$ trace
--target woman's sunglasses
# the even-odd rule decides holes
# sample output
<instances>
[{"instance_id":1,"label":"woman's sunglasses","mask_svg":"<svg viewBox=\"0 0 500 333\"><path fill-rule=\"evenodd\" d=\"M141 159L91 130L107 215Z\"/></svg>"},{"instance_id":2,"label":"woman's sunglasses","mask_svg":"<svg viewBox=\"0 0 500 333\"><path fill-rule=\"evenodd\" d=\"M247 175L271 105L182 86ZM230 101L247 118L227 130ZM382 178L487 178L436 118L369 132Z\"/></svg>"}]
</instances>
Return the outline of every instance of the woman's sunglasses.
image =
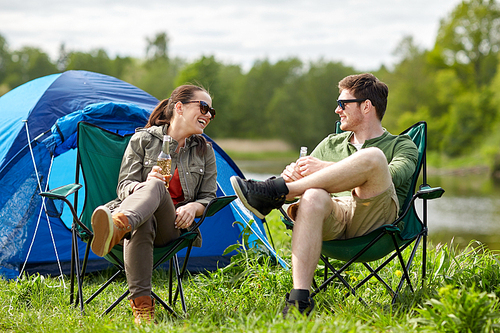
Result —
<instances>
[{"instance_id":1,"label":"woman's sunglasses","mask_svg":"<svg viewBox=\"0 0 500 333\"><path fill-rule=\"evenodd\" d=\"M215 117L216 112L214 108L210 107L206 102L202 101L190 101L183 104L195 103L199 103L200 108L200 112L204 115L206 115L209 111L211 115L211 119L212 121Z\"/></svg>"}]
</instances>

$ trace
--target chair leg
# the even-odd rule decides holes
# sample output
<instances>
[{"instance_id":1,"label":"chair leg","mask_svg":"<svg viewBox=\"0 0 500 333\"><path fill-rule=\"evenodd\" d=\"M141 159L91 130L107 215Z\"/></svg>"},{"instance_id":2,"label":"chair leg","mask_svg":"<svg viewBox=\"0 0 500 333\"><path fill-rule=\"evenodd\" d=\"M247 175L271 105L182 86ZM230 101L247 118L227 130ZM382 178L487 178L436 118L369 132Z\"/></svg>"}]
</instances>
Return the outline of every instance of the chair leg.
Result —
<instances>
[{"instance_id":1,"label":"chair leg","mask_svg":"<svg viewBox=\"0 0 500 333\"><path fill-rule=\"evenodd\" d=\"M88 262L88 259L90 251L90 243L91 241L89 240L86 246L85 255L84 254L84 259L81 271L81 275L82 279L85 274Z\"/></svg>"},{"instance_id":2,"label":"chair leg","mask_svg":"<svg viewBox=\"0 0 500 333\"><path fill-rule=\"evenodd\" d=\"M373 270L371 266L367 263L363 263L363 264L370 272L370 274L361 282L356 286L355 285L354 289L357 289L366 282L373 277L375 277L378 281L382 283L391 294L394 298L395 293L393 289L378 275L378 271L379 271L384 267L380 267L375 270Z\"/></svg>"},{"instance_id":3,"label":"chair leg","mask_svg":"<svg viewBox=\"0 0 500 333\"><path fill-rule=\"evenodd\" d=\"M333 274L317 288L311 293L311 298L317 294L322 290L325 290L329 283L331 283L336 277L340 280L349 291L344 297L348 297L351 294L357 296L354 288L341 276L341 272L342 272L351 264L345 264L341 269L337 270L333 267L323 255L319 256L323 261L329 268ZM369 305L360 297L357 299L366 306Z\"/></svg>"},{"instance_id":4,"label":"chair leg","mask_svg":"<svg viewBox=\"0 0 500 333\"><path fill-rule=\"evenodd\" d=\"M176 318L178 318L178 316L176 312L167 304L155 293L152 290L152 295L158 303L159 303L169 312Z\"/></svg>"},{"instance_id":5,"label":"chair leg","mask_svg":"<svg viewBox=\"0 0 500 333\"><path fill-rule=\"evenodd\" d=\"M72 227L72 240L71 253L70 272L70 304L73 304L73 301L75 301L75 307L77 302L78 301L74 300L74 294L75 266L75 253L73 243L73 228L75 227Z\"/></svg>"},{"instance_id":6,"label":"chair leg","mask_svg":"<svg viewBox=\"0 0 500 333\"><path fill-rule=\"evenodd\" d=\"M75 265L76 277L78 288L77 300L74 304L79 303L81 312L84 313L84 303L83 299L82 280L80 276L80 264L79 255L78 244L78 240L76 232L76 227L73 228L72 237L72 252L74 252L74 259Z\"/></svg>"},{"instance_id":7,"label":"chair leg","mask_svg":"<svg viewBox=\"0 0 500 333\"><path fill-rule=\"evenodd\" d=\"M128 289L121 295L121 296L106 309L101 315L101 317L108 314L111 311L124 299L126 298L129 293L130 293Z\"/></svg>"},{"instance_id":8,"label":"chair leg","mask_svg":"<svg viewBox=\"0 0 500 333\"><path fill-rule=\"evenodd\" d=\"M396 252L403 270L403 278L405 278L409 286L412 293L414 292L413 287L409 278L409 274L405 263L400 250L397 244L394 234L391 234L396 250Z\"/></svg>"},{"instance_id":9,"label":"chair leg","mask_svg":"<svg viewBox=\"0 0 500 333\"><path fill-rule=\"evenodd\" d=\"M424 282L426 277L426 266L427 248L427 230L425 230L425 232L423 236L422 253L422 286L424 286Z\"/></svg>"},{"instance_id":10,"label":"chair leg","mask_svg":"<svg viewBox=\"0 0 500 333\"><path fill-rule=\"evenodd\" d=\"M409 272L415 256L422 237L423 236L418 236L416 240L409 259L405 267L405 271ZM398 295L402 288L406 279L405 279L404 275L400 281L398 286L396 290L397 295ZM396 299L396 295L393 299L392 304L394 304ZM413 293L413 289L411 284L409 284L412 291Z\"/></svg>"},{"instance_id":11,"label":"chair leg","mask_svg":"<svg viewBox=\"0 0 500 333\"><path fill-rule=\"evenodd\" d=\"M174 261L174 265L177 277L178 285L178 290L179 288L181 302L184 313L188 313L187 312L184 295L183 291L181 278L180 274L180 270L178 260L177 254L176 253L173 257Z\"/></svg>"},{"instance_id":12,"label":"chair leg","mask_svg":"<svg viewBox=\"0 0 500 333\"><path fill-rule=\"evenodd\" d=\"M124 272L120 270L119 270L95 292L85 301L85 304L88 304L108 286L121 274Z\"/></svg>"},{"instance_id":13,"label":"chair leg","mask_svg":"<svg viewBox=\"0 0 500 333\"><path fill-rule=\"evenodd\" d=\"M192 248L192 242L188 247L184 259L180 275L181 279L183 278L185 273L187 269L187 265L190 255ZM179 288L177 288L174 296L173 303L175 304L177 300L177 298L179 294Z\"/></svg>"},{"instance_id":14,"label":"chair leg","mask_svg":"<svg viewBox=\"0 0 500 333\"><path fill-rule=\"evenodd\" d=\"M173 259L172 257L169 261L169 304L171 305L173 304L172 300L173 284Z\"/></svg>"}]
</instances>

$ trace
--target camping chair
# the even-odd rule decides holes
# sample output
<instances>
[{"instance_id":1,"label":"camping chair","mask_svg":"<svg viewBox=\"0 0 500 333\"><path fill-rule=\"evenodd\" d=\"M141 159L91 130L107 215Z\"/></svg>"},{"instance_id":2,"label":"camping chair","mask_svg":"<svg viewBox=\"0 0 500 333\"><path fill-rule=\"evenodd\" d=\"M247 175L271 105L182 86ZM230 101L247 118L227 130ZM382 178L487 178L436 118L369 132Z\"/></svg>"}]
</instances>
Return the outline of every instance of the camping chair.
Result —
<instances>
[{"instance_id":1,"label":"camping chair","mask_svg":"<svg viewBox=\"0 0 500 333\"><path fill-rule=\"evenodd\" d=\"M83 297L82 286L90 249L90 243L93 236L91 224L91 216L95 208L116 198L116 190L119 171L123 155L130 139L131 135L122 136L85 122L79 122L78 127L76 180L74 184L67 185L39 194L45 197L55 200L59 199L68 205L73 216L72 231L72 240L70 305L74 301L74 284L75 272L78 289L75 302L75 307L79 302L81 311L84 312L84 303L88 304L119 276L124 273L123 254L123 246L118 244L104 257L118 269L99 289L84 302ZM156 293L152 292L152 296L168 311L176 316L173 308L179 295L182 305L182 309L186 314L186 308L181 281L186 269L193 242L197 236L196 231L205 219L213 215L236 198L236 196L222 196L214 199L207 205L202 216L194 225L192 230L182 233L180 237L163 247L154 248L154 269L168 260L170 261L169 304L163 301ZM85 202L79 218L77 213L78 191L83 185L78 184L80 169L85 183ZM81 266L77 241L78 237L87 242L83 263ZM107 314L122 300L129 294L128 288L118 299L105 310L103 314ZM177 256L177 252L187 247L182 269L180 269ZM173 290L172 265L176 273L177 287L173 298ZM74 204L67 197L74 193Z\"/></svg>"},{"instance_id":2,"label":"camping chair","mask_svg":"<svg viewBox=\"0 0 500 333\"><path fill-rule=\"evenodd\" d=\"M323 290L337 277L348 290L344 297L351 295L356 295L356 291L373 277L384 285L392 297L392 304L394 304L405 282L413 293L414 291L409 272L419 245L422 241L422 284L426 273L427 229L427 200L441 197L444 191L441 187L432 188L427 184L426 161L427 127L426 122L419 122L401 133L409 135L418 148L418 160L416 169L412 177L412 183L399 217L395 220L372 231L365 235L349 239L323 241L320 259L325 263L323 283L318 287L315 281L313 281L314 288L311 297ZM395 291L387 282L382 279L378 273L397 256L402 269L402 275ZM343 276L353 263L362 263L370 273L353 287ZM423 199L423 222L416 213L415 202L417 198ZM289 229L293 228L293 222L286 214L282 208L283 221ZM330 258L345 262L342 267L337 269L329 262ZM390 256L376 268L372 268L368 263L384 258ZM402 252L414 244L409 257L405 263ZM416 185L422 169L422 184L415 194ZM338 122L336 133L341 132ZM328 269L334 274L328 277ZM365 301L358 296L359 300L366 305Z\"/></svg>"}]
</instances>

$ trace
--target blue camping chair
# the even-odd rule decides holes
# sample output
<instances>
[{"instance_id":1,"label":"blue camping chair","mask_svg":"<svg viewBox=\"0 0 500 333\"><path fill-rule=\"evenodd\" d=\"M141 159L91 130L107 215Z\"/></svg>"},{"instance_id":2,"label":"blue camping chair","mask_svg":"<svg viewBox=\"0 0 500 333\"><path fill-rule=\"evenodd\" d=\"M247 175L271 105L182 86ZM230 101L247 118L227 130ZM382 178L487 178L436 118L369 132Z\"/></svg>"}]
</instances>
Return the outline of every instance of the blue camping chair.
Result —
<instances>
[{"instance_id":1,"label":"blue camping chair","mask_svg":"<svg viewBox=\"0 0 500 333\"><path fill-rule=\"evenodd\" d=\"M445 190L439 187L432 188L427 184L426 161L427 131L427 123L422 121L417 123L401 133L409 135L418 148L418 160L416 169L413 175L410 189L399 216L395 221L387 221L387 224L362 236L349 239L324 241L322 245L322 249L320 258L325 265L323 283L319 286L313 281L314 290L311 297L324 290L337 278L349 291L344 296L356 295L356 291L373 277L384 285L392 297L392 303L394 304L405 282L413 293L414 290L409 273L419 245L422 241L422 283L426 273L427 229L427 200L441 197ZM395 291L378 273L388 264L397 257L403 272ZM356 263L362 263L370 273L353 287L344 276L351 266ZM423 199L423 218L422 221L416 212L415 203L416 199ZM284 210L280 209L283 216L282 220L289 229L293 229L293 221L289 218ZM407 262L403 257L402 252L414 244ZM345 262L340 268L335 268L329 259ZM373 268L368 264L387 257L378 267ZM422 170L422 183L416 192L416 186ZM340 134L340 123L337 123L336 132ZM362 303L367 304L359 295L358 298ZM329 269L332 273L329 277Z\"/></svg>"},{"instance_id":2,"label":"blue camping chair","mask_svg":"<svg viewBox=\"0 0 500 333\"><path fill-rule=\"evenodd\" d=\"M130 139L131 135L124 136L108 131L90 123L80 122L78 126L77 157L76 180L74 184L70 184L39 194L53 200L61 200L69 206L73 217L72 232L71 280L70 303L80 304L80 310L84 312L84 303L88 304L118 277L124 273L123 256L123 249L122 245L116 245L105 258L117 267L117 272L93 294L84 301L82 286L90 249L90 243L93 236L91 224L91 215L95 208L112 200L116 197L116 190L122 157ZM169 261L170 265L169 294L169 304L162 300L156 293L152 292L152 296L168 311L175 316L174 306L179 296L183 311L187 312L182 285L182 279L187 266L193 242L197 236L196 232L205 219L215 214L236 198L234 195L215 198L206 207L203 215L189 232L185 232L177 239L163 247L155 248L154 253L154 269L158 268L162 263ZM81 215L77 215L78 205L78 190L83 186L78 183L81 170L85 184L85 201ZM78 238L84 240L87 244L83 263L80 264L78 244ZM107 314L129 294L128 288L122 295L102 313ZM181 268L180 269L177 253L184 248L188 248ZM173 274L174 269L176 274L177 287L174 296L173 291ZM74 296L74 286L75 274L78 288L76 298ZM69 202L68 197L74 193L74 203Z\"/></svg>"}]
</instances>

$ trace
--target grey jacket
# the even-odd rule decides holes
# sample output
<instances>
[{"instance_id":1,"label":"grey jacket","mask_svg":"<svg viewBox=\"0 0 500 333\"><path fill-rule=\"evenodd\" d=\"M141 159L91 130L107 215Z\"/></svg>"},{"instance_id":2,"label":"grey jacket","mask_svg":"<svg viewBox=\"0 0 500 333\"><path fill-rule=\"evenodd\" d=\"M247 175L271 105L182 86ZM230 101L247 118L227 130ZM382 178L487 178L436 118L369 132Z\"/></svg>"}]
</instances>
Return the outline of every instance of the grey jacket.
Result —
<instances>
[{"instance_id":1,"label":"grey jacket","mask_svg":"<svg viewBox=\"0 0 500 333\"><path fill-rule=\"evenodd\" d=\"M216 180L217 174L215 154L211 145L207 145L206 153L201 156L196 152L198 144L191 137L186 140L185 146L180 148L179 153L175 152L179 144L174 139L171 144L172 170L178 168L181 185L185 199L176 206L184 205L189 202L197 202L206 206L216 195L217 185ZM156 165L158 156L161 150L164 132L166 133L167 125L163 126L153 126L149 128L138 128L128 144L122 160L117 189L118 198L107 205L112 210L117 207L124 199L132 193L136 185L145 181L152 167Z\"/></svg>"}]
</instances>

